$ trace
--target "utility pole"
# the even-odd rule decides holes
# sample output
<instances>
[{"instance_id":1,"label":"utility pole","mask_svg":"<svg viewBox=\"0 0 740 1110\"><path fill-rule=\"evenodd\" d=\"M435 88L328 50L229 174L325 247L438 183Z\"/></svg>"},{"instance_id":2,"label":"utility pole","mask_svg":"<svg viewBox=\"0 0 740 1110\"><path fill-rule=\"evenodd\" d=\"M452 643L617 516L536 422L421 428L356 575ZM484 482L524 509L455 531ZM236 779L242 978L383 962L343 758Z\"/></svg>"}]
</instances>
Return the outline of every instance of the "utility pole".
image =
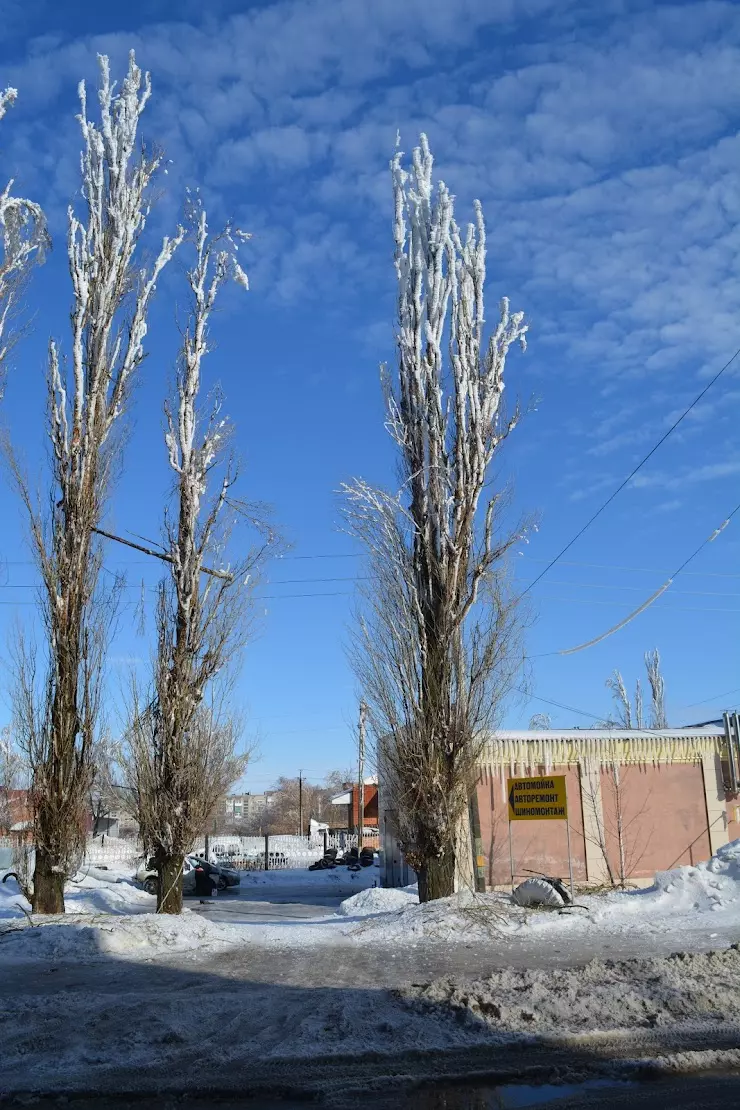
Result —
<instances>
[{"instance_id":1,"label":"utility pole","mask_svg":"<svg viewBox=\"0 0 740 1110\"><path fill-rule=\"evenodd\" d=\"M368 711L368 705L362 700L359 707L358 738L359 753L358 794L358 853L362 850L363 845L364 807L364 776L366 732L366 719Z\"/></svg>"},{"instance_id":2,"label":"utility pole","mask_svg":"<svg viewBox=\"0 0 740 1110\"><path fill-rule=\"evenodd\" d=\"M299 788L299 835L303 837L303 785L302 770L300 770L298 778Z\"/></svg>"}]
</instances>

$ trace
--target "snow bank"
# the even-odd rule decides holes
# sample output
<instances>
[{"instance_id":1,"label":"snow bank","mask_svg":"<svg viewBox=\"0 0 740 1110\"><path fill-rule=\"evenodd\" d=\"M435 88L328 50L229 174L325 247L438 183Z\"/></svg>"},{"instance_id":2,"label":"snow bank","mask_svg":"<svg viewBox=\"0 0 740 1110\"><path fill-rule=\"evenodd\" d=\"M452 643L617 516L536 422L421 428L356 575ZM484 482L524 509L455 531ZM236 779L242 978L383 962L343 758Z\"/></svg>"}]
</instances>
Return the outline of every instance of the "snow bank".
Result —
<instances>
[{"instance_id":1,"label":"snow bank","mask_svg":"<svg viewBox=\"0 0 740 1110\"><path fill-rule=\"evenodd\" d=\"M411 886L406 888L369 888L343 901L340 906L338 911L340 915L350 917L362 917L405 909L413 904L418 905L418 894L416 886Z\"/></svg>"},{"instance_id":2,"label":"snow bank","mask_svg":"<svg viewBox=\"0 0 740 1110\"><path fill-rule=\"evenodd\" d=\"M671 932L688 933L722 924L740 923L740 839L720 848L708 862L659 873L652 887L642 890L583 895L577 898L577 908L560 913L545 909L523 909L514 905L507 894L475 895L468 891L421 906L409 890L369 890L343 903L339 912L346 917L368 917L355 926L354 934L379 944L417 943L422 938L467 943L489 939L496 934L559 933L575 934L596 929L606 934Z\"/></svg>"},{"instance_id":3,"label":"snow bank","mask_svg":"<svg viewBox=\"0 0 740 1110\"><path fill-rule=\"evenodd\" d=\"M65 904L68 912L76 914L126 914L151 913L155 903L154 898L143 891L135 884L126 870L102 869L90 867L65 885ZM5 883L0 883L0 920L25 920L24 910L29 911L31 907L21 893L14 879L8 878Z\"/></svg>"},{"instance_id":4,"label":"snow bank","mask_svg":"<svg viewBox=\"0 0 740 1110\"><path fill-rule=\"evenodd\" d=\"M651 930L704 921L708 927L723 919L740 920L740 839L721 847L709 861L658 873L652 886L643 890L588 896L578 900L588 907L591 922L601 926L627 929L635 927Z\"/></svg>"},{"instance_id":5,"label":"snow bank","mask_svg":"<svg viewBox=\"0 0 740 1110\"><path fill-rule=\"evenodd\" d=\"M622 1029L635 1031L689 1022L693 1024L737 1022L736 1000L740 991L740 953L737 945L727 950L694 955L679 953L666 958L637 959L620 962L594 960L581 967L540 970L502 969L481 980L465 983L444 978L423 986L414 985L398 993L413 1007L430 1010L439 1014L453 1012L472 1028L487 1027L502 1034L541 1033L556 1030L560 1033L596 1033Z\"/></svg>"},{"instance_id":6,"label":"snow bank","mask_svg":"<svg viewBox=\"0 0 740 1110\"><path fill-rule=\"evenodd\" d=\"M115 956L140 960L169 953L194 954L240 943L238 927L212 923L186 909L179 918L149 913L133 917L63 915L36 918L34 926L26 923L0 931L0 963L10 961L14 963L38 960L88 962L108 956Z\"/></svg>"},{"instance_id":7,"label":"snow bank","mask_svg":"<svg viewBox=\"0 0 740 1110\"><path fill-rule=\"evenodd\" d=\"M214 924L187 909L180 918L154 914L155 899L141 890L122 872L91 868L85 874L67 884L65 890L66 914L53 916L34 916L32 925L26 915L30 908L13 878L0 885L0 961L59 960L89 961L110 954L139 959L171 951L181 952L243 942L243 936L238 928Z\"/></svg>"}]
</instances>

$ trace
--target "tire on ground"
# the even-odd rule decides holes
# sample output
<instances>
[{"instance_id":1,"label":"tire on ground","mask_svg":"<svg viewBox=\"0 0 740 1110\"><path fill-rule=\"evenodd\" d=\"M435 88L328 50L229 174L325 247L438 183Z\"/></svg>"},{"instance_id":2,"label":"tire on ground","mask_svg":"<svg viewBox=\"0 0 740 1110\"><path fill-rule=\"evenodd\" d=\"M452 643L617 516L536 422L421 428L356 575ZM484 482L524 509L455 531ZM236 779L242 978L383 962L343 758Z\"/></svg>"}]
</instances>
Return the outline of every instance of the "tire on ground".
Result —
<instances>
[{"instance_id":1,"label":"tire on ground","mask_svg":"<svg viewBox=\"0 0 740 1110\"><path fill-rule=\"evenodd\" d=\"M518 885L512 895L514 901L519 905L528 907L545 906L556 908L564 906L566 901L554 886L544 878L530 878Z\"/></svg>"}]
</instances>

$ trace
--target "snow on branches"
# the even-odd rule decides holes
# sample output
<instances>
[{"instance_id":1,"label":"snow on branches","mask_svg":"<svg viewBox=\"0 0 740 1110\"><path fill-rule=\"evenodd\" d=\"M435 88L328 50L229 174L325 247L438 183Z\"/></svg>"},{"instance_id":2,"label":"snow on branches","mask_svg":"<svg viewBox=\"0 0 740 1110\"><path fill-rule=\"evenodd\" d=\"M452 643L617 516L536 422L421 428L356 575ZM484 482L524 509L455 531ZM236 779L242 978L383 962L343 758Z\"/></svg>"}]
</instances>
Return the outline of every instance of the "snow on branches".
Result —
<instances>
[{"instance_id":1,"label":"snow on branches","mask_svg":"<svg viewBox=\"0 0 740 1110\"><path fill-rule=\"evenodd\" d=\"M19 301L28 271L34 261L42 261L50 241L48 236L44 214L39 205L32 201L12 195L11 189L14 183L12 178L0 195L0 233L2 237L2 256L0 260L0 374L6 361L13 337L11 321L19 306ZM0 121L17 99L17 89L8 88L0 92Z\"/></svg>"},{"instance_id":2,"label":"snow on branches","mask_svg":"<svg viewBox=\"0 0 740 1110\"><path fill-rule=\"evenodd\" d=\"M425 134L413 153L411 171L404 170L400 150L393 159L395 263L398 281L398 331L399 370L397 391L388 393L388 428L405 457L416 523L425 533L427 552L443 573L451 572L450 584L454 593L466 592L457 617L463 620L476 598L480 580L498 556L493 547L493 500L485 513L482 553L466 591L464 584L478 503L495 450L518 421L518 410L506 423L499 419L506 357L510 346L517 341L525 348L527 327L521 312L511 314L507 297L501 300L499 320L485 348L483 342L486 239L481 204L475 201L475 222L469 224L464 238L454 218L453 198L443 181L433 190L433 158ZM449 331L448 360L442 351L446 327Z\"/></svg>"},{"instance_id":3,"label":"snow on branches","mask_svg":"<svg viewBox=\"0 0 740 1110\"><path fill-rule=\"evenodd\" d=\"M401 489L395 496L358 480L345 488L349 529L368 551L372 573L352 659L370 708L373 731L383 742L387 794L400 819L402 842L419 871L423 898L452 892L456 833L465 808L482 729L491 721L521 661L516 608L501 565L505 552L522 537L522 525L500 536L498 492L480 505L496 450L518 422L517 408L508 419L502 413L505 361L513 343L524 347L527 329L522 312L511 313L508 299L501 300L498 322L485 342L486 235L481 206L476 201L473 220L463 232L455 221L453 197L444 183L433 184L433 158L424 134L407 170L400 150L391 162L394 208L395 265L398 283L397 375L383 369L387 428L398 448ZM487 606L477 605L485 589Z\"/></svg>"},{"instance_id":4,"label":"snow on branches","mask_svg":"<svg viewBox=\"0 0 740 1110\"><path fill-rule=\"evenodd\" d=\"M139 122L150 95L149 75L142 75L132 52L120 92L111 80L108 57L99 56L98 123L88 119L86 85L79 85L83 147L80 161L82 212L68 209L68 261L73 290L71 360L63 361L56 343L51 341L47 374L48 429L53 455L48 503L52 506L49 517L32 493L29 481L11 455L11 463L30 521L33 544L42 578L48 651L48 672L39 683L42 705L37 713L37 691L27 677L29 667L20 665L19 703L25 706L25 734L32 765L36 847L33 908L57 913L64 909L63 882L75 865L84 833L83 815L93 768L93 753L100 729L103 666L117 594L100 588L101 552L95 537L122 442L110 436L125 408L133 379L143 359L149 307L160 275L184 237L183 229L163 240L150 267L138 261L140 239L150 211L149 186L161 159L141 149L138 134Z\"/></svg>"},{"instance_id":5,"label":"snow on branches","mask_svg":"<svg viewBox=\"0 0 740 1110\"><path fill-rule=\"evenodd\" d=\"M170 260L185 234L181 228L173 238L165 237L151 269L135 268L133 256L150 211L147 189L162 160L159 154L138 156L137 139L139 121L151 93L150 78L136 66L133 50L120 92L116 94L107 57L100 55L99 126L87 118L87 95L84 81L78 86L81 108L78 118L85 144L81 156L82 190L86 210L84 222L69 206L68 257L74 292L72 320L72 401L68 403L67 387L61 375L55 344L51 345L51 402L54 426L53 445L57 458L73 456L79 467L104 444L122 407L132 376L142 360L149 305L161 271Z\"/></svg>"},{"instance_id":6,"label":"snow on branches","mask_svg":"<svg viewBox=\"0 0 740 1110\"><path fill-rule=\"evenodd\" d=\"M191 295L191 308L180 354L175 411L167 404L165 437L169 463L176 476L176 509L166 520L169 577L160 586L157 614L158 643L151 703L154 708L150 727L142 733L136 713L132 733L139 738L130 748L127 760L137 782L138 814L142 836L157 863L160 875L158 912L180 913L182 859L221 795L239 773L235 746L237 737L212 708L204 708L206 696L214 693L214 682L234 660L249 631L247 603L251 591L250 572L259 564L263 551L257 550L237 567L204 576L205 559L221 553L237 510L228 495L236 475L228 462L220 483L209 496L209 474L224 458L230 424L221 414L221 397L217 393L208 417L201 423L199 406L202 384L202 362L209 349L209 322L220 290L228 278L247 289L247 277L237 259L238 245L249 237L231 226L211 237L205 213L197 196L190 199L187 223L195 258L187 274ZM214 747L210 740L220 736L224 742Z\"/></svg>"}]
</instances>

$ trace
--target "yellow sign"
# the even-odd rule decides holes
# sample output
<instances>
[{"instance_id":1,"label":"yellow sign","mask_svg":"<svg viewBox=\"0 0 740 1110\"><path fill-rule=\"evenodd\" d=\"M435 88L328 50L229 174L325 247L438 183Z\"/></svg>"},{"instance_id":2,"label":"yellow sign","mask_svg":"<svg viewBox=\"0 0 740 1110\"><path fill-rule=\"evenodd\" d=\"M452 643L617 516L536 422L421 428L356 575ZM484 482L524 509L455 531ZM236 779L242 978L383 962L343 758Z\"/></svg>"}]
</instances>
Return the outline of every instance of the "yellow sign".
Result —
<instances>
[{"instance_id":1,"label":"yellow sign","mask_svg":"<svg viewBox=\"0 0 740 1110\"><path fill-rule=\"evenodd\" d=\"M527 778L508 779L509 821L522 820L567 820L567 800L565 775Z\"/></svg>"}]
</instances>

